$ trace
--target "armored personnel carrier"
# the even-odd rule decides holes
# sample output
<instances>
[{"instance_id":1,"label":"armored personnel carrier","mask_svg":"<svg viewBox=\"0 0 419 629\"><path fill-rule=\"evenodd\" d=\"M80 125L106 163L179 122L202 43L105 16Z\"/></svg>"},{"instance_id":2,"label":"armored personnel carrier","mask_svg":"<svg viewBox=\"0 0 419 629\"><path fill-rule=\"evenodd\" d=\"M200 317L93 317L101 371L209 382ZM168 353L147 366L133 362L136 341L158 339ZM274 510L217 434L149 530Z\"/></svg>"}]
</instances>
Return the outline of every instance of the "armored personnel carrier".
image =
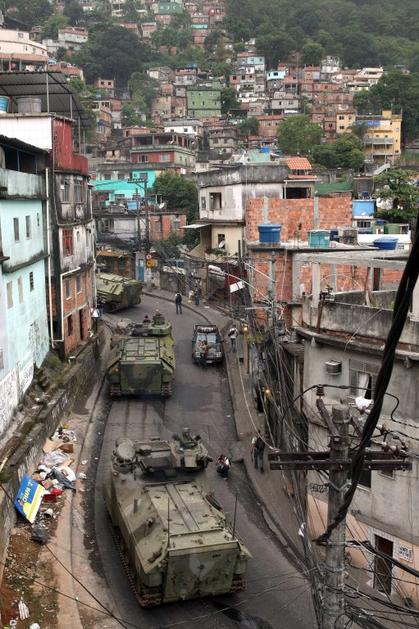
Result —
<instances>
[{"instance_id":1,"label":"armored personnel carrier","mask_svg":"<svg viewBox=\"0 0 419 629\"><path fill-rule=\"evenodd\" d=\"M110 386L110 393L112 397L118 397L122 395L134 395L149 394L169 397L172 392L172 382L175 370L174 340L171 333L172 326L160 313L156 313L151 320L146 319L140 324L133 323L125 325L125 328L114 333L111 344L113 347L108 365L107 376Z\"/></svg>"},{"instance_id":2,"label":"armored personnel carrier","mask_svg":"<svg viewBox=\"0 0 419 629\"><path fill-rule=\"evenodd\" d=\"M130 581L139 602L142 606L152 606L177 601L236 592L244 589L247 564L250 554L235 534L220 506L206 489L203 470L210 459L199 437L192 437L187 429L170 441L156 440L137 442L126 439L116 443L112 459L112 468L104 484L105 499Z\"/></svg>"},{"instance_id":3,"label":"armored personnel carrier","mask_svg":"<svg viewBox=\"0 0 419 629\"><path fill-rule=\"evenodd\" d=\"M108 273L98 273L96 276L96 283L98 302L106 311L113 312L139 304L141 301L141 296L143 285L140 281L114 274Z\"/></svg>"}]
</instances>

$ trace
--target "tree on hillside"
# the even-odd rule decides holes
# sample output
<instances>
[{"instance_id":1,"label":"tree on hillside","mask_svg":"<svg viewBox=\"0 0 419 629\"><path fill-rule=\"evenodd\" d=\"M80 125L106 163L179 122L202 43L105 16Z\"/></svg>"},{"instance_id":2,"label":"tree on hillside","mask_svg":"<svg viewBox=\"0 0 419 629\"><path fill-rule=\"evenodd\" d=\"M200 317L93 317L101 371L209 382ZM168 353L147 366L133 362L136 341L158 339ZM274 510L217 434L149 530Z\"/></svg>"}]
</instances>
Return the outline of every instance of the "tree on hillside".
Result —
<instances>
[{"instance_id":1,"label":"tree on hillside","mask_svg":"<svg viewBox=\"0 0 419 629\"><path fill-rule=\"evenodd\" d=\"M191 23L191 19L188 13L184 12L179 14L174 15L169 25L161 29L157 29L152 35L152 43L154 47L167 46L173 46L179 49L186 49L193 41L193 37Z\"/></svg>"},{"instance_id":2,"label":"tree on hillside","mask_svg":"<svg viewBox=\"0 0 419 629\"><path fill-rule=\"evenodd\" d=\"M133 104L128 102L124 102L122 106L121 113L121 118L123 127L140 126L143 124L143 120L142 116Z\"/></svg>"},{"instance_id":3,"label":"tree on hillside","mask_svg":"<svg viewBox=\"0 0 419 629\"><path fill-rule=\"evenodd\" d=\"M331 169L340 168L358 170L363 166L365 158L362 148L363 144L361 140L355 136L349 133L338 136L336 140L332 142L314 147L313 152L313 158L315 162Z\"/></svg>"},{"instance_id":4,"label":"tree on hillside","mask_svg":"<svg viewBox=\"0 0 419 629\"><path fill-rule=\"evenodd\" d=\"M308 154L312 151L314 147L319 145L321 141L323 133L322 129L318 124L311 122L310 117L304 114L299 114L285 118L280 124L278 128L278 146L284 153L291 154Z\"/></svg>"},{"instance_id":5,"label":"tree on hillside","mask_svg":"<svg viewBox=\"0 0 419 629\"><path fill-rule=\"evenodd\" d=\"M139 19L138 9L140 8L140 4L138 0L125 0L122 11L123 19L129 21L127 22L132 22L137 23Z\"/></svg>"},{"instance_id":6,"label":"tree on hillside","mask_svg":"<svg viewBox=\"0 0 419 629\"><path fill-rule=\"evenodd\" d=\"M43 37L47 38L56 39L58 38L58 30L67 26L70 21L68 17L59 13L57 13L50 16L46 21L43 28L42 33Z\"/></svg>"},{"instance_id":7,"label":"tree on hillside","mask_svg":"<svg viewBox=\"0 0 419 629\"><path fill-rule=\"evenodd\" d=\"M237 98L237 93L235 89L230 87L224 87L221 92L221 114L227 114L231 109L239 108L239 102Z\"/></svg>"},{"instance_id":8,"label":"tree on hillside","mask_svg":"<svg viewBox=\"0 0 419 629\"><path fill-rule=\"evenodd\" d=\"M406 74L396 70L392 70L383 75L376 85L372 86L368 92L361 92L354 95L354 105L357 109L358 113L380 113L384 109L391 109L394 111L403 111L402 128L402 141L416 138L419 134L419 110L418 106L419 98L419 74Z\"/></svg>"},{"instance_id":9,"label":"tree on hillside","mask_svg":"<svg viewBox=\"0 0 419 629\"><path fill-rule=\"evenodd\" d=\"M63 13L68 17L72 25L75 26L83 22L84 20L84 13L83 9L78 0L66 0Z\"/></svg>"},{"instance_id":10,"label":"tree on hillside","mask_svg":"<svg viewBox=\"0 0 419 629\"><path fill-rule=\"evenodd\" d=\"M135 106L142 111L150 113L153 100L159 93L160 89L160 85L158 81L150 77L144 72L134 72L129 79L128 85L132 95L132 100Z\"/></svg>"},{"instance_id":11,"label":"tree on hillside","mask_svg":"<svg viewBox=\"0 0 419 629\"><path fill-rule=\"evenodd\" d=\"M414 178L415 173L409 171L392 169L375 178L375 196L379 199L388 201L389 209L382 208L378 210L379 215L394 221L411 221L417 217L419 201L419 189L415 183Z\"/></svg>"},{"instance_id":12,"label":"tree on hillside","mask_svg":"<svg viewBox=\"0 0 419 629\"><path fill-rule=\"evenodd\" d=\"M312 65L316 66L320 64L321 61L325 54L325 50L321 44L314 41L308 41L302 48L301 62L305 65Z\"/></svg>"},{"instance_id":13,"label":"tree on hillside","mask_svg":"<svg viewBox=\"0 0 419 629\"><path fill-rule=\"evenodd\" d=\"M133 72L141 71L144 63L150 59L151 52L148 46L141 42L136 35L124 28L117 25L106 25L102 27L98 26L90 32L88 42L82 46L81 50L73 56L75 63L83 68L87 81L91 82L100 77L116 79L117 85L126 85L129 78Z\"/></svg>"},{"instance_id":14,"label":"tree on hillside","mask_svg":"<svg viewBox=\"0 0 419 629\"><path fill-rule=\"evenodd\" d=\"M288 57L298 46L297 42L284 30L274 30L264 35L260 35L256 40L257 49L259 53L265 56L267 67L275 68L279 61Z\"/></svg>"},{"instance_id":15,"label":"tree on hillside","mask_svg":"<svg viewBox=\"0 0 419 629\"><path fill-rule=\"evenodd\" d=\"M188 223L193 222L198 216L198 190L196 184L179 174L167 171L158 176L155 181L152 191L153 194L162 195L166 202L168 210L178 210L186 213L187 217Z\"/></svg>"},{"instance_id":16,"label":"tree on hillside","mask_svg":"<svg viewBox=\"0 0 419 629\"><path fill-rule=\"evenodd\" d=\"M258 134L259 128L259 121L254 117L249 117L244 120L238 125L238 130L241 137L246 139L250 136L254 136Z\"/></svg>"},{"instance_id":17,"label":"tree on hillside","mask_svg":"<svg viewBox=\"0 0 419 629\"><path fill-rule=\"evenodd\" d=\"M42 26L45 22L53 13L53 7L49 0L17 0L12 3L15 9L12 15L25 24L30 27L37 26Z\"/></svg>"}]
</instances>

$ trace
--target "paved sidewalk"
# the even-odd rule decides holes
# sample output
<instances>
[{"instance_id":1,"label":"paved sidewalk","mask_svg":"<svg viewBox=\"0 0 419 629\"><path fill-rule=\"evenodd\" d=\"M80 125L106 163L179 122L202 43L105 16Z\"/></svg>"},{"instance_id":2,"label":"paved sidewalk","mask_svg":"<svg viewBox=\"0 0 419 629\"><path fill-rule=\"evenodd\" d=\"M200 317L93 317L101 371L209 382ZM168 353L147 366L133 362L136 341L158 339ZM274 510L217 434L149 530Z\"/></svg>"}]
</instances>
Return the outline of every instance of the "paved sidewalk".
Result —
<instances>
[{"instance_id":1,"label":"paved sidewalk","mask_svg":"<svg viewBox=\"0 0 419 629\"><path fill-rule=\"evenodd\" d=\"M254 404L250 379L244 369L240 359L241 352L239 342L237 353L233 353L226 342L225 350L226 354L226 363L229 385L233 405L236 428L244 459L244 463L249 478L268 524L283 544L302 565L303 549L302 541L298 534L300 523L293 511L294 507L294 498L289 495L286 481L282 471L271 471L267 462L268 448L265 449L264 474L255 469L251 457L251 441L256 432L263 429L264 414L258 414ZM195 311L222 330L227 328L232 321L230 317L219 310L210 307L203 301L200 306L191 305L184 299L182 307ZM167 291L155 289L144 294L173 302L173 311L175 315L174 295Z\"/></svg>"}]
</instances>

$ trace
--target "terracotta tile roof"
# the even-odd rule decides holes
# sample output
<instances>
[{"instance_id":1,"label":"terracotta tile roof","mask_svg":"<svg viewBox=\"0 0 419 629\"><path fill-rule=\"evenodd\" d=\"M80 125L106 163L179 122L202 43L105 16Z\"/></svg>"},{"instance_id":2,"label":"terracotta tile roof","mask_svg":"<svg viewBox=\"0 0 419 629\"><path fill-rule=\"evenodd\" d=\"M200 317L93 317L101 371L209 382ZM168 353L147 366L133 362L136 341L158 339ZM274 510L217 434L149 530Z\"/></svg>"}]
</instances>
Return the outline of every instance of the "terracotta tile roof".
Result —
<instances>
[{"instance_id":1,"label":"terracotta tile roof","mask_svg":"<svg viewBox=\"0 0 419 629\"><path fill-rule=\"evenodd\" d=\"M307 158L301 157L290 157L285 160L285 163L287 167L291 170L312 170L312 168L311 164Z\"/></svg>"}]
</instances>

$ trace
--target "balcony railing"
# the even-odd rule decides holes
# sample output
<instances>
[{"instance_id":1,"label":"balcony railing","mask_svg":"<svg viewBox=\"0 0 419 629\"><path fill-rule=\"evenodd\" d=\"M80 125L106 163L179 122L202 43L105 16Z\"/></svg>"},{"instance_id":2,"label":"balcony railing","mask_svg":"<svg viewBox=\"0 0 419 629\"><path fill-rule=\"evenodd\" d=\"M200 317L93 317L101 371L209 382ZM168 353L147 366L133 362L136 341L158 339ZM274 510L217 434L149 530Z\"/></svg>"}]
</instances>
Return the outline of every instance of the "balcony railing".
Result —
<instances>
[{"instance_id":1,"label":"balcony railing","mask_svg":"<svg viewBox=\"0 0 419 629\"><path fill-rule=\"evenodd\" d=\"M45 191L43 177L39 175L6 169L0 168L0 198L8 197L39 198L43 196Z\"/></svg>"}]
</instances>

